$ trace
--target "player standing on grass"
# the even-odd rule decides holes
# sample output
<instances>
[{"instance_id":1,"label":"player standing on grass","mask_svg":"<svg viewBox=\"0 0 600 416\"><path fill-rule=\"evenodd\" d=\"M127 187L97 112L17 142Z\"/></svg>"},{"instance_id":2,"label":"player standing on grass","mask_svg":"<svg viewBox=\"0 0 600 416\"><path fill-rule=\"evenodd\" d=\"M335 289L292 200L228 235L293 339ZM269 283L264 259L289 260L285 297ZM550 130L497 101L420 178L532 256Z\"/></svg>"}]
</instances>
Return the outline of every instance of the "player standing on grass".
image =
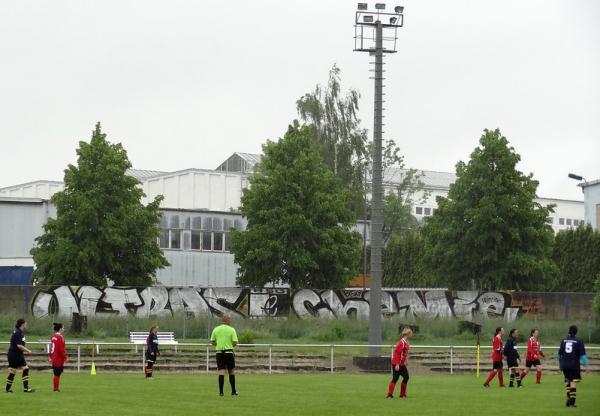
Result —
<instances>
[{"instance_id":1,"label":"player standing on grass","mask_svg":"<svg viewBox=\"0 0 600 416\"><path fill-rule=\"evenodd\" d=\"M223 317L223 324L218 326L213 329L210 340L212 345L216 346L216 357L218 372L219 395L223 397L224 380L225 370L227 369L229 376L229 380L233 397L238 395L235 384L235 358L233 348L237 345L238 341L237 335L235 329L230 325L231 321L231 317L226 314Z\"/></svg>"},{"instance_id":2,"label":"player standing on grass","mask_svg":"<svg viewBox=\"0 0 600 416\"><path fill-rule=\"evenodd\" d=\"M540 357L544 358L545 356L541 348L541 344L539 340L539 336L540 332L537 328L531 329L531 331L527 346L526 365L525 369L521 373L520 378L522 381L529 372L532 366L536 366L536 384L541 384L542 369Z\"/></svg>"},{"instance_id":3,"label":"player standing on grass","mask_svg":"<svg viewBox=\"0 0 600 416\"><path fill-rule=\"evenodd\" d=\"M159 329L159 325L153 325L150 330L146 342L146 351L145 356L146 360L145 375L147 380L153 380L153 366L156 362L157 358L160 354L158 345L159 343L157 335Z\"/></svg>"},{"instance_id":4,"label":"player standing on grass","mask_svg":"<svg viewBox=\"0 0 600 416\"><path fill-rule=\"evenodd\" d=\"M15 329L10 340L10 344L7 356L9 367L9 372L7 380L6 389L6 393L12 393L12 385L18 368L22 370L22 380L25 393L33 393L35 390L29 387L29 368L27 365L24 354L30 354L33 352L25 347L26 341L24 333L27 327L27 322L22 318L17 320Z\"/></svg>"},{"instance_id":5,"label":"player standing on grass","mask_svg":"<svg viewBox=\"0 0 600 416\"><path fill-rule=\"evenodd\" d=\"M519 368L520 356L517 347L518 329L510 329L509 337L504 348L504 354L506 358L507 362L507 366L510 372L510 378L509 387L514 387L514 383L515 377L517 380L517 387L522 387L521 380L519 373Z\"/></svg>"},{"instance_id":6,"label":"player standing on grass","mask_svg":"<svg viewBox=\"0 0 600 416\"><path fill-rule=\"evenodd\" d=\"M407 327L402 330L402 337L394 349L391 362L392 365L393 377L389 384L388 389L387 398L393 398L393 394L397 381L401 375L403 379L401 385L399 398L407 398L406 394L407 384L409 380L409 374L406 366L410 347L408 341L411 337L413 333L410 328Z\"/></svg>"},{"instance_id":7,"label":"player standing on grass","mask_svg":"<svg viewBox=\"0 0 600 416\"><path fill-rule=\"evenodd\" d=\"M64 364L68 358L66 351L64 336L64 326L60 323L53 323L55 333L51 339L50 352L49 359L52 364L53 374L53 392L60 392L59 387L60 377L64 370Z\"/></svg>"},{"instance_id":8,"label":"player standing on grass","mask_svg":"<svg viewBox=\"0 0 600 416\"><path fill-rule=\"evenodd\" d=\"M488 387L491 380L498 374L499 382L499 387L504 387L503 376L503 346L502 337L504 334L504 329L501 327L497 327L495 333L493 341L493 353L492 351L493 368L486 380L483 387Z\"/></svg>"},{"instance_id":9,"label":"player standing on grass","mask_svg":"<svg viewBox=\"0 0 600 416\"><path fill-rule=\"evenodd\" d=\"M559 365L564 374L567 397L566 407L576 407L576 385L581 379L581 374L580 361L586 368L588 365L588 361L583 340L577 338L576 336L578 329L576 325L571 325L568 332L568 336L562 340L558 354Z\"/></svg>"}]
</instances>

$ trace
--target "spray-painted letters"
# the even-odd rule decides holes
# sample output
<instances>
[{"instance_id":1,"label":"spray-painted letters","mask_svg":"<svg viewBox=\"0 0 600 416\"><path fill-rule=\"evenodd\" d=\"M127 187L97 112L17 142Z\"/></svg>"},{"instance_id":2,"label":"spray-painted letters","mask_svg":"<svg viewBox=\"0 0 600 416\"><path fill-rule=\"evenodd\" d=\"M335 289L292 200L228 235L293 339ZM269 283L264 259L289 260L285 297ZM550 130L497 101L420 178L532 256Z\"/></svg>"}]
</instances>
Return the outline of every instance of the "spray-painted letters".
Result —
<instances>
[{"instance_id":1,"label":"spray-painted letters","mask_svg":"<svg viewBox=\"0 0 600 416\"><path fill-rule=\"evenodd\" d=\"M183 313L191 316L232 314L241 318L289 317L291 313L300 318L316 317L329 318L367 318L369 314L369 291L360 289L344 290L319 290L305 289L294 291L287 289L195 288L160 287L136 288L97 287L85 286L77 287L62 286L51 288L39 289L34 296L31 305L32 314L36 317L51 315L70 316L75 313L85 316L109 317L133 315L139 317L160 317ZM495 292L427 290L422 291L408 290L389 290L382 293L381 307L382 315L414 318L471 320L476 317L503 317L507 320L515 320L520 309L512 307L512 297L509 293Z\"/></svg>"}]
</instances>

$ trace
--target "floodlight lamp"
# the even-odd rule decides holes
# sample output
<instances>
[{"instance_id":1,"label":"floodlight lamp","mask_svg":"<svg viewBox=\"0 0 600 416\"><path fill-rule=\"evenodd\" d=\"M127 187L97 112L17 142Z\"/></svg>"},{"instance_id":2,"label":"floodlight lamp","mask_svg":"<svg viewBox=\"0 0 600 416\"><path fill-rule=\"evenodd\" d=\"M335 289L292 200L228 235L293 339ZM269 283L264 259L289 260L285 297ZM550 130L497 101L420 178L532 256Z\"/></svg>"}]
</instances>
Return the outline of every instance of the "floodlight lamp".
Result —
<instances>
[{"instance_id":1,"label":"floodlight lamp","mask_svg":"<svg viewBox=\"0 0 600 416\"><path fill-rule=\"evenodd\" d=\"M386 6L385 3L376 3L375 6L376 9L379 10L384 10Z\"/></svg>"},{"instance_id":2,"label":"floodlight lamp","mask_svg":"<svg viewBox=\"0 0 600 416\"><path fill-rule=\"evenodd\" d=\"M583 179L583 177L582 176L571 173L569 173L568 176L570 178L578 181L582 181Z\"/></svg>"},{"instance_id":3,"label":"floodlight lamp","mask_svg":"<svg viewBox=\"0 0 600 416\"><path fill-rule=\"evenodd\" d=\"M373 21L373 16L369 15L363 17L363 21L366 23L372 23Z\"/></svg>"},{"instance_id":4,"label":"floodlight lamp","mask_svg":"<svg viewBox=\"0 0 600 416\"><path fill-rule=\"evenodd\" d=\"M358 10L367 10L368 6L367 3L358 3Z\"/></svg>"},{"instance_id":5,"label":"floodlight lamp","mask_svg":"<svg viewBox=\"0 0 600 416\"><path fill-rule=\"evenodd\" d=\"M395 13L400 14L402 14L404 9L404 7L402 6L396 6L394 9Z\"/></svg>"},{"instance_id":6,"label":"floodlight lamp","mask_svg":"<svg viewBox=\"0 0 600 416\"><path fill-rule=\"evenodd\" d=\"M389 20L391 25L392 25L396 24L397 20L397 18L395 17L391 17Z\"/></svg>"}]
</instances>

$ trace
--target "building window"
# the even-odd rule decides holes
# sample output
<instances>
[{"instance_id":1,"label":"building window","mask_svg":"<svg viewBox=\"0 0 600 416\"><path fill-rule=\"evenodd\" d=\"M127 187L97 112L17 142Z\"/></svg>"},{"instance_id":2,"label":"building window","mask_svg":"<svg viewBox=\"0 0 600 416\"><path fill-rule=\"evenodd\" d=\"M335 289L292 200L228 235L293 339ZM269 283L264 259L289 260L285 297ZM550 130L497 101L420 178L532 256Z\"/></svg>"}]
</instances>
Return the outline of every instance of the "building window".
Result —
<instances>
[{"instance_id":1,"label":"building window","mask_svg":"<svg viewBox=\"0 0 600 416\"><path fill-rule=\"evenodd\" d=\"M224 251L229 251L229 245L230 233L226 232L224 235Z\"/></svg>"},{"instance_id":2,"label":"building window","mask_svg":"<svg viewBox=\"0 0 600 416\"><path fill-rule=\"evenodd\" d=\"M564 225L565 223L565 219L563 218L559 218L559 225Z\"/></svg>"},{"instance_id":3,"label":"building window","mask_svg":"<svg viewBox=\"0 0 600 416\"><path fill-rule=\"evenodd\" d=\"M170 248L173 249L180 249L181 247L181 231L179 230L170 230L170 243L171 241Z\"/></svg>"},{"instance_id":4,"label":"building window","mask_svg":"<svg viewBox=\"0 0 600 416\"><path fill-rule=\"evenodd\" d=\"M213 235L213 247L214 251L223 251L223 233L221 232L214 232Z\"/></svg>"},{"instance_id":5,"label":"building window","mask_svg":"<svg viewBox=\"0 0 600 416\"><path fill-rule=\"evenodd\" d=\"M575 219L573 221L573 225L576 226L580 225L579 224L579 220Z\"/></svg>"},{"instance_id":6,"label":"building window","mask_svg":"<svg viewBox=\"0 0 600 416\"><path fill-rule=\"evenodd\" d=\"M169 230L162 229L161 232L159 239L159 247L162 248L169 248Z\"/></svg>"},{"instance_id":7,"label":"building window","mask_svg":"<svg viewBox=\"0 0 600 416\"><path fill-rule=\"evenodd\" d=\"M570 219L566 219L566 224L567 226L571 226L572 224L572 220Z\"/></svg>"},{"instance_id":8,"label":"building window","mask_svg":"<svg viewBox=\"0 0 600 416\"><path fill-rule=\"evenodd\" d=\"M546 220L547 223L549 224L553 224L553 217L548 217Z\"/></svg>"},{"instance_id":9,"label":"building window","mask_svg":"<svg viewBox=\"0 0 600 416\"><path fill-rule=\"evenodd\" d=\"M428 216L431 215L431 208L425 208L424 211L424 215Z\"/></svg>"},{"instance_id":10,"label":"building window","mask_svg":"<svg viewBox=\"0 0 600 416\"><path fill-rule=\"evenodd\" d=\"M203 232L202 235L202 250L207 251L211 251L212 249L212 233L208 232Z\"/></svg>"},{"instance_id":11,"label":"building window","mask_svg":"<svg viewBox=\"0 0 600 416\"><path fill-rule=\"evenodd\" d=\"M416 207L415 209L415 213L418 215L422 215L423 211L423 208L421 207Z\"/></svg>"},{"instance_id":12,"label":"building window","mask_svg":"<svg viewBox=\"0 0 600 416\"><path fill-rule=\"evenodd\" d=\"M191 249L194 250L200 250L201 248L201 232L197 230L192 230L191 233Z\"/></svg>"}]
</instances>

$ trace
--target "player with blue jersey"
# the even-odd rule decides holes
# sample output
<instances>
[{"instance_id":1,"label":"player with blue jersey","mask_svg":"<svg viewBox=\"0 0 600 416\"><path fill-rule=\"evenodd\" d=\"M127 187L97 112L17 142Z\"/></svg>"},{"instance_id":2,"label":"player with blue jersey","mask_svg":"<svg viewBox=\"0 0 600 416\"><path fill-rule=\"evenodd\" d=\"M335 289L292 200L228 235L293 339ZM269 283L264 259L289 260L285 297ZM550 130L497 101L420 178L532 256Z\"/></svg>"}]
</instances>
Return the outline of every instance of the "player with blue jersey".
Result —
<instances>
[{"instance_id":1,"label":"player with blue jersey","mask_svg":"<svg viewBox=\"0 0 600 416\"><path fill-rule=\"evenodd\" d=\"M578 329L575 325L569 327L568 336L562 340L558 354L559 365L565 377L565 384L567 395L566 407L576 407L576 385L581 379L581 362L586 368L588 365L588 361L583 340L576 337Z\"/></svg>"}]
</instances>

